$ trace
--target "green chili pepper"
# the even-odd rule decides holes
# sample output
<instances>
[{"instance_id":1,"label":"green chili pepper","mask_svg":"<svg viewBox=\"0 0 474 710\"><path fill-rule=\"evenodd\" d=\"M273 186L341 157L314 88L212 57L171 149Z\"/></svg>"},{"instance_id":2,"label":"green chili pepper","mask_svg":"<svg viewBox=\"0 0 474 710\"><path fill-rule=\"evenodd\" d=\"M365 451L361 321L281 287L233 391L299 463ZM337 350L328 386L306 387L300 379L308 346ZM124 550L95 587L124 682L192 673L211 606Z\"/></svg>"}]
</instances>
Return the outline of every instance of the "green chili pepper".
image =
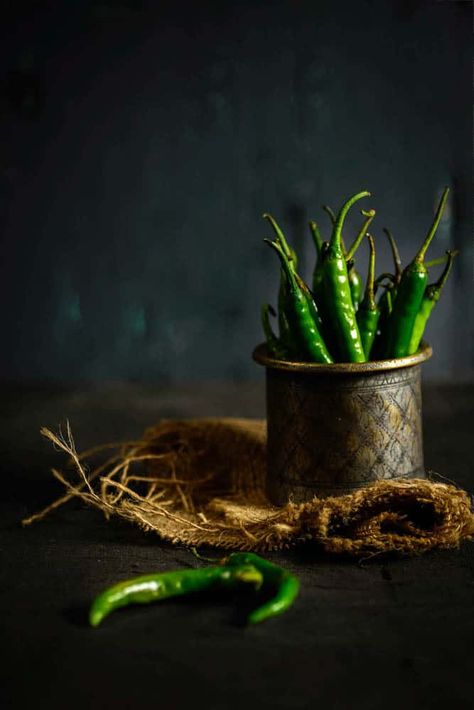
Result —
<instances>
[{"instance_id":1,"label":"green chili pepper","mask_svg":"<svg viewBox=\"0 0 474 710\"><path fill-rule=\"evenodd\" d=\"M372 209L368 211L361 210L361 214L366 218L351 246L347 251L342 234L341 235L341 241L343 252L345 255L348 270L349 282L353 304L356 312L362 298L363 286L363 281L355 266L354 255L367 232L369 226L377 213ZM333 211L327 204L322 207L330 217L334 228L336 222L336 217Z\"/></svg>"},{"instance_id":2,"label":"green chili pepper","mask_svg":"<svg viewBox=\"0 0 474 710\"><path fill-rule=\"evenodd\" d=\"M261 319L268 349L271 355L278 359L285 360L289 358L289 354L280 340L274 333L270 324L269 313L276 317L276 313L270 304L263 304L261 310Z\"/></svg>"},{"instance_id":3,"label":"green chili pepper","mask_svg":"<svg viewBox=\"0 0 474 710\"><path fill-rule=\"evenodd\" d=\"M264 559L253 553L233 553L223 561L229 567L234 566L251 565L261 572L263 576L264 585L269 585L276 588L276 594L267 602L250 613L248 617L248 623L253 624L261 622L269 618L280 614L286 611L293 603L299 591L299 582L296 577L286 570Z\"/></svg>"},{"instance_id":4,"label":"green chili pepper","mask_svg":"<svg viewBox=\"0 0 474 710\"><path fill-rule=\"evenodd\" d=\"M321 250L315 264L312 281L312 294L321 293L322 287L322 282L324 270L323 265L326 253L329 248L329 242L325 241L321 244ZM334 345L332 329L330 322L326 322L321 319L321 324L320 331L325 342L330 352L332 352Z\"/></svg>"},{"instance_id":5,"label":"green chili pepper","mask_svg":"<svg viewBox=\"0 0 474 710\"><path fill-rule=\"evenodd\" d=\"M329 248L329 242L325 241L321 244L321 249L320 251L314 267L312 283L313 287L313 294L321 286L323 274L323 270L322 268L326 253Z\"/></svg>"},{"instance_id":6,"label":"green chili pepper","mask_svg":"<svg viewBox=\"0 0 474 710\"><path fill-rule=\"evenodd\" d=\"M287 307L287 302L290 297L288 293L289 289L285 272L282 268L280 274L280 282L278 296L278 318L280 338L282 344L287 353L287 357L293 356L297 356L297 346L286 315ZM272 215L268 213L264 213L262 217L269 222L281 247L287 258L292 271L296 273L297 265L297 257L296 253L289 245L282 230Z\"/></svg>"},{"instance_id":7,"label":"green chili pepper","mask_svg":"<svg viewBox=\"0 0 474 710\"><path fill-rule=\"evenodd\" d=\"M226 567L218 566L196 569L191 569L146 575L122 582L106 589L95 598L90 609L89 620L92 626L98 626L103 619L116 609L133 604L143 604L167 598L218 588L234 588L242 583L251 585L258 590L262 584L263 574L258 569L248 563L233 567Z\"/></svg>"},{"instance_id":8,"label":"green chili pepper","mask_svg":"<svg viewBox=\"0 0 474 710\"><path fill-rule=\"evenodd\" d=\"M437 282L431 284L426 287L420 307L415 319L408 349L408 355L414 354L418 349L421 342L426 325L434 307L438 301L451 269L455 256L454 252L447 251L447 255L448 261L442 273Z\"/></svg>"},{"instance_id":9,"label":"green chili pepper","mask_svg":"<svg viewBox=\"0 0 474 710\"><path fill-rule=\"evenodd\" d=\"M330 219L333 228L336 222L336 216L334 212L330 206L328 205L322 205L322 209L327 213Z\"/></svg>"},{"instance_id":10,"label":"green chili pepper","mask_svg":"<svg viewBox=\"0 0 474 710\"><path fill-rule=\"evenodd\" d=\"M351 296L353 305L356 313L362 298L363 286L363 282L362 278L359 273L356 269L354 260L350 260L347 264L349 283Z\"/></svg>"},{"instance_id":11,"label":"green chili pepper","mask_svg":"<svg viewBox=\"0 0 474 710\"><path fill-rule=\"evenodd\" d=\"M343 252L346 257L350 290L354 309L357 310L360 300L361 300L363 287L362 280L359 274L355 268L355 264L354 260L347 260L347 251L344 239L341 233L341 243ZM328 215L331 221L332 227L334 228L337 219L335 213L329 205L323 205L322 208Z\"/></svg>"},{"instance_id":12,"label":"green chili pepper","mask_svg":"<svg viewBox=\"0 0 474 710\"><path fill-rule=\"evenodd\" d=\"M387 330L387 323L392 310L393 304L402 275L402 268L400 256L397 244L392 234L389 229L385 228L383 230L388 239L390 245L394 266L395 274L383 273L375 280L375 290L386 279L390 280L390 285L385 287L385 289L378 301L378 305L380 312L377 335L372 348L372 353L375 358L382 357L386 350Z\"/></svg>"},{"instance_id":13,"label":"green chili pepper","mask_svg":"<svg viewBox=\"0 0 474 710\"><path fill-rule=\"evenodd\" d=\"M307 302L308 308L313 319L316 324L319 331L321 331L322 323L320 315L315 302L313 294L307 285L299 275L295 271L295 277L298 285L301 291L305 297Z\"/></svg>"},{"instance_id":14,"label":"green chili pepper","mask_svg":"<svg viewBox=\"0 0 474 710\"><path fill-rule=\"evenodd\" d=\"M375 300L374 284L375 274L375 245L373 237L367 233L370 247L370 254L367 280L364 297L357 312L357 318L361 339L367 361L370 357L370 354L377 330L377 327L380 315L380 310Z\"/></svg>"},{"instance_id":15,"label":"green chili pepper","mask_svg":"<svg viewBox=\"0 0 474 710\"><path fill-rule=\"evenodd\" d=\"M318 325L314 317L312 308L308 305L307 294L303 291L286 255L279 242L273 242L266 239L266 243L277 252L286 277L287 289L287 297L285 303L285 311L293 338L298 348L299 357L311 361L332 364L333 360L327 349L319 330Z\"/></svg>"},{"instance_id":16,"label":"green chili pepper","mask_svg":"<svg viewBox=\"0 0 474 710\"><path fill-rule=\"evenodd\" d=\"M350 207L357 201L371 194L367 190L353 196L342 206L335 223L330 243L322 255L321 265L317 270L317 278L313 279L315 298L325 327L329 329L331 334L331 345L334 344L339 360L347 362L365 362L365 356L358 327L350 289L347 265L341 241L343 223Z\"/></svg>"},{"instance_id":17,"label":"green chili pepper","mask_svg":"<svg viewBox=\"0 0 474 710\"><path fill-rule=\"evenodd\" d=\"M390 316L387 323L387 340L384 353L385 357L402 357L407 356L415 319L420 308L426 286L428 275L424 260L426 252L435 234L443 213L450 189L446 187L442 196L429 232L418 252L411 263L404 269Z\"/></svg>"}]
</instances>

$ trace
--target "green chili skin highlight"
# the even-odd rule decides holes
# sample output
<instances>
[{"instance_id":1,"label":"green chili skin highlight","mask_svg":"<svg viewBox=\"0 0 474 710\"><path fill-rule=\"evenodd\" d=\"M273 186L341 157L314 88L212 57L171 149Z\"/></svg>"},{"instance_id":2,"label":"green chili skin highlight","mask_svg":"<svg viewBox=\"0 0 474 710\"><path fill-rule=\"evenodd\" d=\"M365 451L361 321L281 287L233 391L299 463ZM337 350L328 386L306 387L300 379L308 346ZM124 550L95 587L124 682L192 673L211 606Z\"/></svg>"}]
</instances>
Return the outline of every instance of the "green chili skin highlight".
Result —
<instances>
[{"instance_id":1,"label":"green chili skin highlight","mask_svg":"<svg viewBox=\"0 0 474 710\"><path fill-rule=\"evenodd\" d=\"M348 211L353 204L364 197L370 196L370 192L364 191L353 196L342 206L335 223L330 243L321 260L321 266L317 275L317 279L313 280L315 297L325 328L330 329L331 341L335 345L338 362L365 362L366 360L357 323L350 287L349 277L345 255L342 246L342 227Z\"/></svg>"},{"instance_id":2,"label":"green chili skin highlight","mask_svg":"<svg viewBox=\"0 0 474 710\"><path fill-rule=\"evenodd\" d=\"M343 252L346 258L351 295L354 308L356 311L362 298L363 285L362 279L355 267L355 263L353 259L348 258L345 243L341 233L341 243ZM328 215L334 228L337 218L332 208L328 205L323 205L322 208Z\"/></svg>"},{"instance_id":3,"label":"green chili skin highlight","mask_svg":"<svg viewBox=\"0 0 474 710\"><path fill-rule=\"evenodd\" d=\"M357 320L363 347L367 360L369 360L371 351L377 330L378 323L380 315L380 310L375 300L374 282L375 278L375 245L373 237L367 233L370 247L370 252L368 272L366 287L364 297L357 312Z\"/></svg>"},{"instance_id":4,"label":"green chili skin highlight","mask_svg":"<svg viewBox=\"0 0 474 710\"><path fill-rule=\"evenodd\" d=\"M263 240L277 252L286 277L288 287L285 312L292 335L298 348L298 356L306 360L323 363L332 363L333 359L329 353L319 331L317 323L313 317L311 308L308 304L307 296L300 287L297 279L288 259L279 243L268 240Z\"/></svg>"},{"instance_id":5,"label":"green chili skin highlight","mask_svg":"<svg viewBox=\"0 0 474 710\"><path fill-rule=\"evenodd\" d=\"M219 588L235 588L242 583L252 585L255 589L259 589L263 581L263 574L249 563L234 568L218 566L195 569L190 569L147 575L124 581L106 589L95 598L90 609L89 618L90 625L94 627L99 625L112 611L133 604L145 604L163 599Z\"/></svg>"},{"instance_id":6,"label":"green chili skin highlight","mask_svg":"<svg viewBox=\"0 0 474 710\"><path fill-rule=\"evenodd\" d=\"M299 592L299 581L296 577L286 570L262 558L254 553L234 553L222 561L226 566L243 565L251 565L260 571L263 576L264 587L267 584L276 588L276 594L267 602L250 613L247 620L252 625L263 621L267 619L283 613L292 605Z\"/></svg>"},{"instance_id":7,"label":"green chili skin highlight","mask_svg":"<svg viewBox=\"0 0 474 710\"><path fill-rule=\"evenodd\" d=\"M349 283L352 301L355 311L357 311L362 298L363 286L363 282L361 277L359 273L354 266L350 266L348 270Z\"/></svg>"},{"instance_id":8,"label":"green chili skin highlight","mask_svg":"<svg viewBox=\"0 0 474 710\"><path fill-rule=\"evenodd\" d=\"M387 358L396 358L403 357L409 354L409 346L415 320L421 305L427 282L428 274L424 261L424 257L437 229L444 211L450 188L445 187L431 227L421 247L411 263L404 269L397 292L392 311L388 320L386 330L386 345L383 356Z\"/></svg>"},{"instance_id":9,"label":"green chili skin highlight","mask_svg":"<svg viewBox=\"0 0 474 710\"><path fill-rule=\"evenodd\" d=\"M452 266L456 253L448 251L447 256L448 260L444 269L438 281L426 287L422 301L414 323L413 329L409 345L409 355L416 353L418 349L422 339L427 322L436 304L439 300L442 290L446 282Z\"/></svg>"}]
</instances>

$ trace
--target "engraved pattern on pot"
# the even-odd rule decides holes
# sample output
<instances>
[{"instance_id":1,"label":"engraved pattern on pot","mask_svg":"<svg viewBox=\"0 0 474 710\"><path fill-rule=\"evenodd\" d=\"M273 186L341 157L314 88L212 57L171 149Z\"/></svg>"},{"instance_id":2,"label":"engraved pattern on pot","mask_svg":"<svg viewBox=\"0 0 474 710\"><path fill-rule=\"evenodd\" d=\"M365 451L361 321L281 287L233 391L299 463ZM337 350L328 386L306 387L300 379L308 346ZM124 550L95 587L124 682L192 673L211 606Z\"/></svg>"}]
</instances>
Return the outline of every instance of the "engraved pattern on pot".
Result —
<instances>
[{"instance_id":1,"label":"engraved pattern on pot","mask_svg":"<svg viewBox=\"0 0 474 710\"><path fill-rule=\"evenodd\" d=\"M267 392L269 493L274 501L282 502L281 495L287 499L290 491L294 500L306 500L316 495L328 495L353 489L375 480L417 475L422 476L423 467L421 417L420 368L416 366L398 371L341 376L337 378L311 373L288 371L267 368Z\"/></svg>"}]
</instances>

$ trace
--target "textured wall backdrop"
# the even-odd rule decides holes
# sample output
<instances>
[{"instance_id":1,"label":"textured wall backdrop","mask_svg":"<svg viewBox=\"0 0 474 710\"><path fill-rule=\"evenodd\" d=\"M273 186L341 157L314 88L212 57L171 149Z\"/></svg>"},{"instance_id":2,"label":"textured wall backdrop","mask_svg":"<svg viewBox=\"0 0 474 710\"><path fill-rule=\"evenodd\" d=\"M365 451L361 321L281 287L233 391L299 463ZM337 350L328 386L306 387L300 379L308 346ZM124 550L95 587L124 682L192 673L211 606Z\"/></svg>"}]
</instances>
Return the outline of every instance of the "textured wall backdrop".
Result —
<instances>
[{"instance_id":1,"label":"textured wall backdrop","mask_svg":"<svg viewBox=\"0 0 474 710\"><path fill-rule=\"evenodd\" d=\"M432 377L470 377L474 371L473 300L471 81L472 2L398 0L200 3L110 1L98 2L8 2L2 23L0 128L2 377L20 379L136 379L166 381L257 377L260 373L249 357L260 338L259 310L262 300L276 300L277 272L275 257L261 242L269 232L260 214L268 209L280 220L310 269L313 255L305 225L310 216L327 225L320 203L338 205L348 194L366 188L374 193L369 203L380 213L373 227L381 252L380 269L390 264L380 228L391 226L407 261L424 235L444 183L453 187L453 198L431 254L438 255L451 245L462 249L452 278L429 330L436 354L426 371Z\"/></svg>"}]
</instances>

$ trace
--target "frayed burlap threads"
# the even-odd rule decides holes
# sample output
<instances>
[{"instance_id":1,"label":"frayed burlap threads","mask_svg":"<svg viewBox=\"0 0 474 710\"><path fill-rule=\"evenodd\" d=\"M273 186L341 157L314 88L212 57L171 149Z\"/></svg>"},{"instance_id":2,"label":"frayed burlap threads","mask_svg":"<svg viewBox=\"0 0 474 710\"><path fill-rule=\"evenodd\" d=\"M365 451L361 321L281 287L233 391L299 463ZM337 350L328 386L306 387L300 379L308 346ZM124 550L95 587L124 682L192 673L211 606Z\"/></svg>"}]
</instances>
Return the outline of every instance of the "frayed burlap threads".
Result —
<instances>
[{"instance_id":1,"label":"frayed burlap threads","mask_svg":"<svg viewBox=\"0 0 474 710\"><path fill-rule=\"evenodd\" d=\"M23 522L28 525L72 497L77 497L103 511L106 516L117 515L172 542L193 545L206 544L224 548L261 551L281 549L312 540L329 553L370 554L395 551L406 554L416 554L435 547L451 548L474 535L474 517L468 495L454 486L425 480L381 481L347 495L276 507L267 500L264 490L266 433L265 421L241 419L199 419L182 421L166 420L145 432L142 440L116 445L115 453L89 473L83 463L85 457L77 454L69 425L64 435L42 430L43 434L70 457L76 473L73 480L56 470L52 472L67 489L67 494L46 509Z\"/></svg>"}]
</instances>

